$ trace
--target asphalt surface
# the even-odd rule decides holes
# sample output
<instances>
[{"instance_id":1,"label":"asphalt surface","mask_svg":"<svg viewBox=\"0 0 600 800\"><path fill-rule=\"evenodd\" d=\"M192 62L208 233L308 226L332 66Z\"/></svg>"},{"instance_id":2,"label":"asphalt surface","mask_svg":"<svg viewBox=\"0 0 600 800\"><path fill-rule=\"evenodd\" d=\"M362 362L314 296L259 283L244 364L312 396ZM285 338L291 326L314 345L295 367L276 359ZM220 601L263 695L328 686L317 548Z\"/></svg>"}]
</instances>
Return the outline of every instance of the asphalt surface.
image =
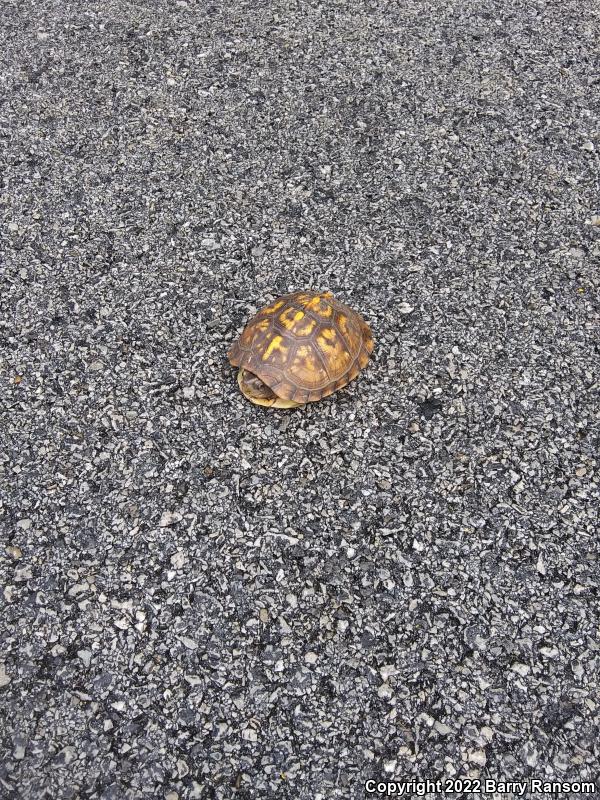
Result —
<instances>
[{"instance_id":1,"label":"asphalt surface","mask_svg":"<svg viewBox=\"0 0 600 800\"><path fill-rule=\"evenodd\" d=\"M300 2L9 2L0 16L0 797L21 800L176 798L368 798L364 782L458 778L597 782L600 768L599 499L600 18L594 2ZM268 411L246 403L224 355L252 312L278 295L301 288L328 289L371 322L377 345L371 365L346 390L300 411Z\"/></svg>"}]
</instances>

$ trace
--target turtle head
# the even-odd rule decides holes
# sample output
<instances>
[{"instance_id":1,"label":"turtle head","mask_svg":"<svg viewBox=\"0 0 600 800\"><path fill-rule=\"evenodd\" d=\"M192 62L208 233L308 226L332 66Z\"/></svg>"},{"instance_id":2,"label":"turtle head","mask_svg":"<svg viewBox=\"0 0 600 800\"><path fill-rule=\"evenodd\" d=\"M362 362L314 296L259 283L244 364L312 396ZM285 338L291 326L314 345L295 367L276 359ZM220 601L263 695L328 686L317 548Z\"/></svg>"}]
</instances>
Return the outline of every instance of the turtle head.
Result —
<instances>
[{"instance_id":1,"label":"turtle head","mask_svg":"<svg viewBox=\"0 0 600 800\"><path fill-rule=\"evenodd\" d=\"M276 396L269 386L262 381L257 375L247 370L242 368L239 372L238 380L240 388L245 396L252 401L261 400L268 401L273 400Z\"/></svg>"},{"instance_id":2,"label":"turtle head","mask_svg":"<svg viewBox=\"0 0 600 800\"><path fill-rule=\"evenodd\" d=\"M287 408L294 408L303 404L286 400L277 396L275 392L255 374L241 367L238 374L238 384L242 392L246 398L255 404L268 407Z\"/></svg>"}]
</instances>

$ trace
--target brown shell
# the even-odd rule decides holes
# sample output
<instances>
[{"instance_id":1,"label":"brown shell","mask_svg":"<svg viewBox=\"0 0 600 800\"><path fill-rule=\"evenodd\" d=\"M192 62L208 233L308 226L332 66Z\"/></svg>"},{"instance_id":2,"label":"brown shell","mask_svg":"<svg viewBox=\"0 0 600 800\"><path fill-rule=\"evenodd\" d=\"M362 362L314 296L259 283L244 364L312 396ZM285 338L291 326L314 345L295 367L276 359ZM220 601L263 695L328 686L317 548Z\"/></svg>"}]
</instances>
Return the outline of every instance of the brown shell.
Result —
<instances>
[{"instance_id":1,"label":"brown shell","mask_svg":"<svg viewBox=\"0 0 600 800\"><path fill-rule=\"evenodd\" d=\"M338 301L329 293L302 291L283 296L261 310L249 321L241 335L228 352L229 362L236 367L242 367L255 374L281 398L301 403L314 401L333 393L353 380L366 365L374 346L371 330L360 314Z\"/></svg>"}]
</instances>

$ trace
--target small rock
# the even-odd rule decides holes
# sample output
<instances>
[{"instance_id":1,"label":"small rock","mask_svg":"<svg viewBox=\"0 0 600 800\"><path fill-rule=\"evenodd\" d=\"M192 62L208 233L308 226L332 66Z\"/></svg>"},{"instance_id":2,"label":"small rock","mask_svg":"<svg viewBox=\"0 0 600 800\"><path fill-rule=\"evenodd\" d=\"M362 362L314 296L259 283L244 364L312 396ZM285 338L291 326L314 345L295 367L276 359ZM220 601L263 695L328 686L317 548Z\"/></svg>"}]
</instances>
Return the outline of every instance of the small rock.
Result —
<instances>
[{"instance_id":1,"label":"small rock","mask_svg":"<svg viewBox=\"0 0 600 800\"><path fill-rule=\"evenodd\" d=\"M13 749L12 756L17 760L23 760L25 756L25 752L26 750L25 746L26 742L22 737L18 737L13 740Z\"/></svg>"},{"instance_id":2,"label":"small rock","mask_svg":"<svg viewBox=\"0 0 600 800\"><path fill-rule=\"evenodd\" d=\"M14 576L14 580L17 582L26 581L32 578L33 576L32 570L30 566L26 566L15 570Z\"/></svg>"},{"instance_id":3,"label":"small rock","mask_svg":"<svg viewBox=\"0 0 600 800\"><path fill-rule=\"evenodd\" d=\"M71 764L75 759L77 754L74 747L70 746L67 746L57 753L53 760L54 764L61 766L65 766Z\"/></svg>"},{"instance_id":4,"label":"small rock","mask_svg":"<svg viewBox=\"0 0 600 800\"><path fill-rule=\"evenodd\" d=\"M317 663L318 657L317 653L312 651L308 651L305 655L304 659L306 663L313 664Z\"/></svg>"},{"instance_id":5,"label":"small rock","mask_svg":"<svg viewBox=\"0 0 600 800\"><path fill-rule=\"evenodd\" d=\"M177 569L181 569L185 564L187 560L187 555L182 549L173 554L170 559L170 563Z\"/></svg>"},{"instance_id":6,"label":"small rock","mask_svg":"<svg viewBox=\"0 0 600 800\"><path fill-rule=\"evenodd\" d=\"M441 735L448 735L454 731L451 727L440 721L436 720L434 724L435 730Z\"/></svg>"},{"instance_id":7,"label":"small rock","mask_svg":"<svg viewBox=\"0 0 600 800\"><path fill-rule=\"evenodd\" d=\"M553 759L553 763L557 769L564 772L569 768L569 758L567 754L563 752L559 752Z\"/></svg>"},{"instance_id":8,"label":"small rock","mask_svg":"<svg viewBox=\"0 0 600 800\"><path fill-rule=\"evenodd\" d=\"M546 575L546 568L543 557L542 553L540 553L537 561L536 568L539 573L543 575Z\"/></svg>"},{"instance_id":9,"label":"small rock","mask_svg":"<svg viewBox=\"0 0 600 800\"><path fill-rule=\"evenodd\" d=\"M511 666L511 670L524 677L529 674L530 668L529 666L523 663L519 662L514 662Z\"/></svg>"},{"instance_id":10,"label":"small rock","mask_svg":"<svg viewBox=\"0 0 600 800\"><path fill-rule=\"evenodd\" d=\"M393 691L389 683L385 682L379 686L377 692L378 696L382 699L391 699L393 696Z\"/></svg>"},{"instance_id":11,"label":"small rock","mask_svg":"<svg viewBox=\"0 0 600 800\"><path fill-rule=\"evenodd\" d=\"M204 786L200 784L197 781L193 780L191 782L191 787L188 791L190 800L201 800L205 795Z\"/></svg>"},{"instance_id":12,"label":"small rock","mask_svg":"<svg viewBox=\"0 0 600 800\"><path fill-rule=\"evenodd\" d=\"M476 764L480 766L485 766L487 759L486 754L484 750L476 750L468 752L468 762Z\"/></svg>"},{"instance_id":13,"label":"small rock","mask_svg":"<svg viewBox=\"0 0 600 800\"><path fill-rule=\"evenodd\" d=\"M593 152L595 148L594 149L594 145L589 139L582 144L581 148L586 151L589 152Z\"/></svg>"},{"instance_id":14,"label":"small rock","mask_svg":"<svg viewBox=\"0 0 600 800\"><path fill-rule=\"evenodd\" d=\"M91 662L92 653L90 650L85 649L77 651L77 655L86 667L89 667Z\"/></svg>"},{"instance_id":15,"label":"small rock","mask_svg":"<svg viewBox=\"0 0 600 800\"><path fill-rule=\"evenodd\" d=\"M486 726L482 727L481 732L482 736L487 740L485 741L491 742L493 738L494 734L494 732L490 727Z\"/></svg>"},{"instance_id":16,"label":"small rock","mask_svg":"<svg viewBox=\"0 0 600 800\"><path fill-rule=\"evenodd\" d=\"M379 671L383 681L386 682L390 676L397 675L398 671L394 664L386 664L381 667Z\"/></svg>"},{"instance_id":17,"label":"small rock","mask_svg":"<svg viewBox=\"0 0 600 800\"><path fill-rule=\"evenodd\" d=\"M538 760L538 752L535 748L532 742L527 742L523 748L523 752L527 765L531 767L536 767Z\"/></svg>"},{"instance_id":18,"label":"small rock","mask_svg":"<svg viewBox=\"0 0 600 800\"><path fill-rule=\"evenodd\" d=\"M8 685L11 681L11 677L5 673L5 665L0 663L0 688Z\"/></svg>"},{"instance_id":19,"label":"small rock","mask_svg":"<svg viewBox=\"0 0 600 800\"><path fill-rule=\"evenodd\" d=\"M184 760L181 759L177 760L177 765L178 777L181 779L187 776L190 772L188 764Z\"/></svg>"},{"instance_id":20,"label":"small rock","mask_svg":"<svg viewBox=\"0 0 600 800\"><path fill-rule=\"evenodd\" d=\"M89 587L88 583L76 583L70 587L67 593L69 597L75 597L88 591Z\"/></svg>"},{"instance_id":21,"label":"small rock","mask_svg":"<svg viewBox=\"0 0 600 800\"><path fill-rule=\"evenodd\" d=\"M163 512L159 522L159 526L160 528L171 526L176 524L182 520L182 515L178 512L165 511Z\"/></svg>"}]
</instances>

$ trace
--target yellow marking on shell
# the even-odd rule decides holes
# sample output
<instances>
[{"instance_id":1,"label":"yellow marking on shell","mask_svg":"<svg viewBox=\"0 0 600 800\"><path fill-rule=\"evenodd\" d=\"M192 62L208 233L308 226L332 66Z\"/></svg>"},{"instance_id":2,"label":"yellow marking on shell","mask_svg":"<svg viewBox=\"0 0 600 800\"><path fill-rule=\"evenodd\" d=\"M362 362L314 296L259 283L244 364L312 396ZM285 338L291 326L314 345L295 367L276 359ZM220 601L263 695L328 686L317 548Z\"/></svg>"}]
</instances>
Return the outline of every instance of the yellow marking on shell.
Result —
<instances>
[{"instance_id":1,"label":"yellow marking on shell","mask_svg":"<svg viewBox=\"0 0 600 800\"><path fill-rule=\"evenodd\" d=\"M275 335L270 342L262 356L262 360L266 360L271 356L274 351L285 351L288 349L282 347L283 337L279 335Z\"/></svg>"},{"instance_id":2,"label":"yellow marking on shell","mask_svg":"<svg viewBox=\"0 0 600 800\"><path fill-rule=\"evenodd\" d=\"M298 314L301 320L304 316L304 312L297 312L295 308L289 307L279 314L278 319L282 326L288 330L293 331L295 325L298 320Z\"/></svg>"},{"instance_id":3,"label":"yellow marking on shell","mask_svg":"<svg viewBox=\"0 0 600 800\"><path fill-rule=\"evenodd\" d=\"M298 292L293 297L293 302L298 305L304 306L305 308L310 299L310 296L303 292Z\"/></svg>"},{"instance_id":4,"label":"yellow marking on shell","mask_svg":"<svg viewBox=\"0 0 600 800\"><path fill-rule=\"evenodd\" d=\"M290 370L290 374L304 387L309 388L323 385L327 382L328 377L312 346L307 344L298 346Z\"/></svg>"},{"instance_id":5,"label":"yellow marking on shell","mask_svg":"<svg viewBox=\"0 0 600 800\"><path fill-rule=\"evenodd\" d=\"M305 312L303 311L297 311L294 316L294 322L296 323L301 321L305 316Z\"/></svg>"},{"instance_id":6,"label":"yellow marking on shell","mask_svg":"<svg viewBox=\"0 0 600 800\"><path fill-rule=\"evenodd\" d=\"M336 319L338 329L346 342L348 348L352 353L356 353L360 349L361 343L365 338L363 327L359 319L340 313Z\"/></svg>"},{"instance_id":7,"label":"yellow marking on shell","mask_svg":"<svg viewBox=\"0 0 600 800\"><path fill-rule=\"evenodd\" d=\"M321 294L311 299L306 308L311 310L323 318L327 318L333 316L333 307Z\"/></svg>"},{"instance_id":8,"label":"yellow marking on shell","mask_svg":"<svg viewBox=\"0 0 600 800\"><path fill-rule=\"evenodd\" d=\"M301 337L309 336L313 331L317 325L316 321L310 318L304 316L294 327L293 331L296 336Z\"/></svg>"},{"instance_id":9,"label":"yellow marking on shell","mask_svg":"<svg viewBox=\"0 0 600 800\"><path fill-rule=\"evenodd\" d=\"M327 363L330 375L333 377L343 372L347 369L352 358L351 354L347 351L341 339L335 335L335 333L329 329L324 329L318 336L317 344Z\"/></svg>"},{"instance_id":10,"label":"yellow marking on shell","mask_svg":"<svg viewBox=\"0 0 600 800\"><path fill-rule=\"evenodd\" d=\"M284 305L285 300L278 300L271 304L267 306L260 310L259 314L270 314L276 311Z\"/></svg>"},{"instance_id":11,"label":"yellow marking on shell","mask_svg":"<svg viewBox=\"0 0 600 800\"><path fill-rule=\"evenodd\" d=\"M269 319L260 319L250 324L245 328L240 337L240 343L242 347L247 348L255 346L255 342L257 333L265 333L269 328Z\"/></svg>"},{"instance_id":12,"label":"yellow marking on shell","mask_svg":"<svg viewBox=\"0 0 600 800\"><path fill-rule=\"evenodd\" d=\"M339 330L350 346L353 346L356 341L356 334L355 329L351 326L347 315L338 312L337 319L337 324Z\"/></svg>"}]
</instances>

